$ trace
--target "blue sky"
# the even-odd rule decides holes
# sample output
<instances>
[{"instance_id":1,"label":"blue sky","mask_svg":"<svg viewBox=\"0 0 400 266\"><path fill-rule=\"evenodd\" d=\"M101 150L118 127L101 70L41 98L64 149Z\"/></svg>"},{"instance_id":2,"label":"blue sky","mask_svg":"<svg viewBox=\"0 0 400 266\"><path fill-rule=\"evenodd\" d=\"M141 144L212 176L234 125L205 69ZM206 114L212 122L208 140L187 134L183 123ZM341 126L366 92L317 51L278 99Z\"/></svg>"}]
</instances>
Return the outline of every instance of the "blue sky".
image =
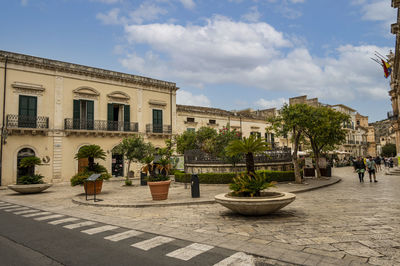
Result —
<instances>
[{"instance_id":1,"label":"blue sky","mask_svg":"<svg viewBox=\"0 0 400 266\"><path fill-rule=\"evenodd\" d=\"M391 110L389 92L389 79L384 78L382 68L370 59L376 51L385 55L395 46L395 38L390 33L390 24L396 21L396 11L390 7L391 0L203 0L144 0L140 1L124 0L2 0L0 12L0 49L15 52L129 73L175 82L180 89L177 96L178 103L222 108L227 110L248 108L261 109L281 106L288 98L303 95L318 97L321 102L329 104L345 104L368 116L371 122L386 118L386 112Z\"/></svg>"}]
</instances>

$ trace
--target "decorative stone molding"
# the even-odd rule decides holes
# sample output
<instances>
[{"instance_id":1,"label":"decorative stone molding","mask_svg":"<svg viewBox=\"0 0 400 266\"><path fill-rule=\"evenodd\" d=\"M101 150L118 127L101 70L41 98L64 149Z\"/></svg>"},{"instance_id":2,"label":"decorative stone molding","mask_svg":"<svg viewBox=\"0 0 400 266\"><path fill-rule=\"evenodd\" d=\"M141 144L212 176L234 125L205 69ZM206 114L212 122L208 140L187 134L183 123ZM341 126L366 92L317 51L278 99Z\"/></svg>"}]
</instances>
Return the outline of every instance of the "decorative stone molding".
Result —
<instances>
[{"instance_id":1,"label":"decorative stone molding","mask_svg":"<svg viewBox=\"0 0 400 266\"><path fill-rule=\"evenodd\" d=\"M135 75L117 72L103 69L86 66L54 60L15 53L0 50L0 62L4 62L6 57L8 58L8 62L11 64L26 66L54 71L59 71L64 73L75 74L90 77L94 77L108 80L112 80L134 84L147 86L164 92L174 92L179 89L175 83L154 79Z\"/></svg>"},{"instance_id":2,"label":"decorative stone molding","mask_svg":"<svg viewBox=\"0 0 400 266\"><path fill-rule=\"evenodd\" d=\"M167 105L167 103L163 101L155 100L149 100L149 102L148 102L151 107L153 107L165 109Z\"/></svg>"},{"instance_id":3,"label":"decorative stone molding","mask_svg":"<svg viewBox=\"0 0 400 266\"><path fill-rule=\"evenodd\" d=\"M15 82L11 85L14 89L14 92L20 94L28 94L38 96L42 96L45 90L45 89L42 85L38 84L34 84L21 82Z\"/></svg>"},{"instance_id":4,"label":"decorative stone molding","mask_svg":"<svg viewBox=\"0 0 400 266\"><path fill-rule=\"evenodd\" d=\"M75 98L80 98L93 99L97 100L99 97L100 93L96 90L92 88L88 87L81 87L74 90L73 89L74 97Z\"/></svg>"},{"instance_id":5,"label":"decorative stone molding","mask_svg":"<svg viewBox=\"0 0 400 266\"><path fill-rule=\"evenodd\" d=\"M119 102L128 103L130 99L130 97L127 93L120 91L114 91L114 92L107 94L107 98L108 97L110 101Z\"/></svg>"}]
</instances>

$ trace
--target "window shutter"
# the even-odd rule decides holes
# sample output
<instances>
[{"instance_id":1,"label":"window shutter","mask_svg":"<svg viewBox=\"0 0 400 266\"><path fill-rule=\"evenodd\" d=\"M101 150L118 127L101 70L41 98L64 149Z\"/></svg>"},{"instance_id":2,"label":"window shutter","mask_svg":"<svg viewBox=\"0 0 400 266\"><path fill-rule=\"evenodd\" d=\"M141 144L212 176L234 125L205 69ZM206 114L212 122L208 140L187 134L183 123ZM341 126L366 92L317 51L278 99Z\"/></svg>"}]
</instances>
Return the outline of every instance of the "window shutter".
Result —
<instances>
[{"instance_id":1,"label":"window shutter","mask_svg":"<svg viewBox=\"0 0 400 266\"><path fill-rule=\"evenodd\" d=\"M93 129L94 127L94 102L92 101L86 101L87 107L87 118L86 116L87 121L88 129Z\"/></svg>"},{"instance_id":2,"label":"window shutter","mask_svg":"<svg viewBox=\"0 0 400 266\"><path fill-rule=\"evenodd\" d=\"M113 105L112 103L108 103L107 108L107 130L113 130Z\"/></svg>"},{"instance_id":3,"label":"window shutter","mask_svg":"<svg viewBox=\"0 0 400 266\"><path fill-rule=\"evenodd\" d=\"M73 100L73 129L79 129L80 127L80 100Z\"/></svg>"},{"instance_id":4,"label":"window shutter","mask_svg":"<svg viewBox=\"0 0 400 266\"><path fill-rule=\"evenodd\" d=\"M124 105L124 131L130 131L130 105Z\"/></svg>"}]
</instances>

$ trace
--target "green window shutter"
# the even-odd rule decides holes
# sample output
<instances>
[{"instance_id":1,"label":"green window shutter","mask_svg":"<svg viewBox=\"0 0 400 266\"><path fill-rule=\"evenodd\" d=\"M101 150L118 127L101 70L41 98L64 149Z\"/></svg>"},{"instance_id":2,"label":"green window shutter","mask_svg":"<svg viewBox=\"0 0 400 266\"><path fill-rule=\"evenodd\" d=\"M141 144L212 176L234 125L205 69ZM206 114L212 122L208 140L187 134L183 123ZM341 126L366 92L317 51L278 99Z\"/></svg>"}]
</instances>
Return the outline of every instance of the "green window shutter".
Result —
<instances>
[{"instance_id":1,"label":"green window shutter","mask_svg":"<svg viewBox=\"0 0 400 266\"><path fill-rule=\"evenodd\" d=\"M19 98L19 113L18 123L19 127L34 128L36 128L37 106L37 97L33 96L28 96L20 95Z\"/></svg>"},{"instance_id":2,"label":"green window shutter","mask_svg":"<svg viewBox=\"0 0 400 266\"><path fill-rule=\"evenodd\" d=\"M130 105L124 105L124 131L130 131Z\"/></svg>"},{"instance_id":3,"label":"green window shutter","mask_svg":"<svg viewBox=\"0 0 400 266\"><path fill-rule=\"evenodd\" d=\"M79 129L80 127L80 100L73 100L73 129Z\"/></svg>"},{"instance_id":4,"label":"green window shutter","mask_svg":"<svg viewBox=\"0 0 400 266\"><path fill-rule=\"evenodd\" d=\"M108 103L107 108L107 130L113 130L114 126L113 121L113 105L112 103Z\"/></svg>"},{"instance_id":5,"label":"green window shutter","mask_svg":"<svg viewBox=\"0 0 400 266\"><path fill-rule=\"evenodd\" d=\"M86 115L87 123L87 129L93 129L94 127L94 102L92 101L86 101L87 109L87 117Z\"/></svg>"},{"instance_id":6,"label":"green window shutter","mask_svg":"<svg viewBox=\"0 0 400 266\"><path fill-rule=\"evenodd\" d=\"M162 111L163 110L159 110L153 109L153 132L160 133L164 132L163 131Z\"/></svg>"},{"instance_id":7,"label":"green window shutter","mask_svg":"<svg viewBox=\"0 0 400 266\"><path fill-rule=\"evenodd\" d=\"M274 134L272 132L271 135L271 140L272 148L276 147L275 146Z\"/></svg>"}]
</instances>

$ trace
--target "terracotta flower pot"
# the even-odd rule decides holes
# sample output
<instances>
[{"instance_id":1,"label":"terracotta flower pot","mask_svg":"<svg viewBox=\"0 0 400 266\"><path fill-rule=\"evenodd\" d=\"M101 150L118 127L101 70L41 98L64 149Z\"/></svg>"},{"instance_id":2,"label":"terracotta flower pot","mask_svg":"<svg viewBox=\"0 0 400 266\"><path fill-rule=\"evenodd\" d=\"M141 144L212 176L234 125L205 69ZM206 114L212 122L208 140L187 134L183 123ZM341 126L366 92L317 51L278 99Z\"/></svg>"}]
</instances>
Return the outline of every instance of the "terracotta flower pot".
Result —
<instances>
[{"instance_id":1,"label":"terracotta flower pot","mask_svg":"<svg viewBox=\"0 0 400 266\"><path fill-rule=\"evenodd\" d=\"M167 181L147 182L151 192L153 200L165 200L168 198L168 194L171 181L172 180L168 180L169 181Z\"/></svg>"},{"instance_id":2,"label":"terracotta flower pot","mask_svg":"<svg viewBox=\"0 0 400 266\"><path fill-rule=\"evenodd\" d=\"M100 194L102 189L103 180L97 180L94 182L85 182L84 185L85 193L87 193L89 195L94 195L94 183L96 183L96 194Z\"/></svg>"}]
</instances>

